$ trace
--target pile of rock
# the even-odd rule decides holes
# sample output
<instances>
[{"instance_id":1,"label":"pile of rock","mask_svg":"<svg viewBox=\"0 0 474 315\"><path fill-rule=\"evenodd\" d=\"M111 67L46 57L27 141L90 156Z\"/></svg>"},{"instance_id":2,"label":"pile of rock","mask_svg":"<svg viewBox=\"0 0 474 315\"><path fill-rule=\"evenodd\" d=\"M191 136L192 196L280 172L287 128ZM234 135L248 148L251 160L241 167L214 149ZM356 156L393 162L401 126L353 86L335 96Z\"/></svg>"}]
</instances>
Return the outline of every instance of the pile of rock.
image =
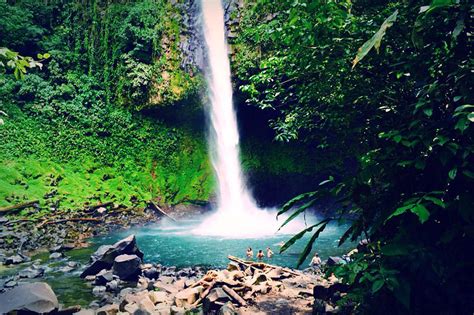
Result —
<instances>
[{"instance_id":1,"label":"pile of rock","mask_svg":"<svg viewBox=\"0 0 474 315\"><path fill-rule=\"evenodd\" d=\"M283 303L287 311L296 310L310 312L312 303L312 287L315 280L314 275L309 275L286 268L260 263L244 261L229 255L230 262L227 270L209 270L205 275L200 268L187 268L179 270L146 264L142 266L142 274L135 288L122 288L116 297L107 292L109 288L105 287L103 306L96 310L98 314L113 314L117 312L127 312L131 314L184 314L188 312L200 312L206 314L234 314L238 312L256 313L262 311L273 311L272 305L278 301ZM261 309L259 305L259 297L264 295L274 300L266 306L271 309ZM100 281L101 275L96 275L95 282ZM285 308L278 311L285 312Z\"/></svg>"},{"instance_id":2,"label":"pile of rock","mask_svg":"<svg viewBox=\"0 0 474 315\"><path fill-rule=\"evenodd\" d=\"M143 253L138 248L136 244L136 240L134 235L130 235L129 237L117 242L113 245L102 245L91 257L91 262L82 273L80 277L94 276L100 273L101 277L105 279L106 276L111 279L113 274L122 280L137 280L141 272L140 266L143 258Z\"/></svg>"}]
</instances>

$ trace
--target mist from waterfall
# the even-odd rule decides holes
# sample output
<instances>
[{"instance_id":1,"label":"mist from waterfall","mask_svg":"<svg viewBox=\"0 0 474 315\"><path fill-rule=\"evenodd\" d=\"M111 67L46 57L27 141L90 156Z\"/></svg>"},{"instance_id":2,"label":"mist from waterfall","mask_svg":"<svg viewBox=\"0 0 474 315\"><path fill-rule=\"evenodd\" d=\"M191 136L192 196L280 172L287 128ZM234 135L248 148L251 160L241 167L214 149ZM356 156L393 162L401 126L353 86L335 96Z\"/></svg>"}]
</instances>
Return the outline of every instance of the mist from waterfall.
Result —
<instances>
[{"instance_id":1,"label":"mist from waterfall","mask_svg":"<svg viewBox=\"0 0 474 315\"><path fill-rule=\"evenodd\" d=\"M241 168L239 146L239 135L236 114L234 110L231 80L231 73L228 55L228 49L225 34L224 12L221 0L202 0L203 27L207 50L208 64L206 72L210 102L207 106L210 124L209 137L209 147L211 154L211 159L218 183L217 211L203 222L193 233L204 235L213 235L239 237L250 237L275 234L279 226L274 211L263 210L259 209L247 188ZM295 223L291 231L295 230Z\"/></svg>"}]
</instances>

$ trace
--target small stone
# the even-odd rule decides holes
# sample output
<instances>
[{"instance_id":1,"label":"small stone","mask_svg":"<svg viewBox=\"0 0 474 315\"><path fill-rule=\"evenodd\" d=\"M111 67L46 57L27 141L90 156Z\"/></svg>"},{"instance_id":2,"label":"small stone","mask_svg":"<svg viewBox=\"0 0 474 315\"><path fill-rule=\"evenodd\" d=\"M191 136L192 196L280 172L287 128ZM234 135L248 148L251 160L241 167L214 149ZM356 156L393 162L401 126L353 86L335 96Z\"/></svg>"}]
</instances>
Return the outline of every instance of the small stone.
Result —
<instances>
[{"instance_id":1,"label":"small stone","mask_svg":"<svg viewBox=\"0 0 474 315\"><path fill-rule=\"evenodd\" d=\"M9 281L4 284L5 289L6 288L12 288L18 285L18 283L16 281L12 280Z\"/></svg>"},{"instance_id":2,"label":"small stone","mask_svg":"<svg viewBox=\"0 0 474 315\"><path fill-rule=\"evenodd\" d=\"M31 267L20 271L18 274L20 278L30 278L28 279L36 278L40 277L44 275L44 269L42 268L33 268Z\"/></svg>"},{"instance_id":3,"label":"small stone","mask_svg":"<svg viewBox=\"0 0 474 315\"><path fill-rule=\"evenodd\" d=\"M51 259L59 259L65 256L60 252L55 252L53 253L48 257Z\"/></svg>"},{"instance_id":4,"label":"small stone","mask_svg":"<svg viewBox=\"0 0 474 315\"><path fill-rule=\"evenodd\" d=\"M106 212L108 210L104 207L100 207L95 210L100 214L102 214Z\"/></svg>"},{"instance_id":5,"label":"small stone","mask_svg":"<svg viewBox=\"0 0 474 315\"><path fill-rule=\"evenodd\" d=\"M68 266L72 268L76 268L78 265L78 263L74 261L71 261L67 263Z\"/></svg>"},{"instance_id":6,"label":"small stone","mask_svg":"<svg viewBox=\"0 0 474 315\"><path fill-rule=\"evenodd\" d=\"M113 280L113 276L112 271L104 269L98 273L95 277L95 279L94 283L97 285L104 285L108 282L112 281Z\"/></svg>"},{"instance_id":7,"label":"small stone","mask_svg":"<svg viewBox=\"0 0 474 315\"><path fill-rule=\"evenodd\" d=\"M144 276L149 279L157 279L159 277L159 273L157 268L153 267L144 270L143 273Z\"/></svg>"},{"instance_id":8,"label":"small stone","mask_svg":"<svg viewBox=\"0 0 474 315\"><path fill-rule=\"evenodd\" d=\"M109 282L106 285L106 290L110 292L114 292L118 291L119 285L119 281L117 280L113 280Z\"/></svg>"},{"instance_id":9,"label":"small stone","mask_svg":"<svg viewBox=\"0 0 474 315\"><path fill-rule=\"evenodd\" d=\"M106 287L104 286L97 286L93 288L92 292L94 296L100 296L104 295L106 291Z\"/></svg>"}]
</instances>

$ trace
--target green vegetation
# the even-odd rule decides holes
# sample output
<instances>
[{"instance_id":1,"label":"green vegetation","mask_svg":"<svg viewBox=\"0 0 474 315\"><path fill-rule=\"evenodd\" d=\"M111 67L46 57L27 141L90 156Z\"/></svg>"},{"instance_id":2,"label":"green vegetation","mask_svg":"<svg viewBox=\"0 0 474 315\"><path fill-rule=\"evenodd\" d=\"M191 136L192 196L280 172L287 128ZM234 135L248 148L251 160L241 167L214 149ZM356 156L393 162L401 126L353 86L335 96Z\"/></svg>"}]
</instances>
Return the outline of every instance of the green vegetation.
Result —
<instances>
[{"instance_id":1,"label":"green vegetation","mask_svg":"<svg viewBox=\"0 0 474 315\"><path fill-rule=\"evenodd\" d=\"M51 1L44 3L28 0L0 3L0 47L5 46L0 51L0 113L2 117L0 129L0 207L38 199L43 207L37 215L44 215L51 207L74 210L92 204L110 201L127 206L143 206L144 202L153 199L164 204L173 205L178 203L208 200L213 191L214 181L209 163L199 93L203 80L197 70L181 68L182 53L179 48L183 15L178 6L162 1L89 1L85 3L78 1ZM299 172L313 170L309 159L305 164L295 160L293 150L282 146L265 154L265 147L256 140L243 150L246 168L271 174Z\"/></svg>"},{"instance_id":2,"label":"green vegetation","mask_svg":"<svg viewBox=\"0 0 474 315\"><path fill-rule=\"evenodd\" d=\"M473 198L474 194L473 143L473 73L472 38L468 36L472 25L472 5L465 2L439 1L427 2L377 1L247 1L240 25L241 36L235 41L236 61L234 66L247 102L274 115L269 122L277 140L303 142L317 147L317 154L325 157L321 166L329 179L319 183L319 189L296 197L284 206L280 213L291 211L295 217L328 196L337 199L340 212L290 239L283 251L307 232L313 236L302 256L309 254L314 241L329 222L348 219L352 224L341 240L366 238L371 239L367 249L358 253L350 263L330 269L350 287L349 293L339 303L352 302L359 313L462 313L474 310L471 248L474 241Z\"/></svg>"},{"instance_id":3,"label":"green vegetation","mask_svg":"<svg viewBox=\"0 0 474 315\"><path fill-rule=\"evenodd\" d=\"M0 207L18 203L27 200L39 199L45 212L52 206L68 209L76 209L88 204L111 201L127 206L142 205L145 201L154 199L166 204L172 204L195 200L207 200L213 189L213 181L203 132L196 132L186 127L179 129L134 110L148 107L170 105L180 101L186 101L189 113L199 111L199 98L196 92L201 83L201 78L180 68L181 53L178 49L180 29L180 11L167 2L145 1L123 3L119 1L105 3L101 1L79 2L51 1L47 3L26 0L0 4L0 46L9 47L0 49L0 59L3 72L0 76L0 99L3 118L0 130L0 172ZM22 55L35 55L38 61ZM27 67L30 73L25 76Z\"/></svg>"}]
</instances>

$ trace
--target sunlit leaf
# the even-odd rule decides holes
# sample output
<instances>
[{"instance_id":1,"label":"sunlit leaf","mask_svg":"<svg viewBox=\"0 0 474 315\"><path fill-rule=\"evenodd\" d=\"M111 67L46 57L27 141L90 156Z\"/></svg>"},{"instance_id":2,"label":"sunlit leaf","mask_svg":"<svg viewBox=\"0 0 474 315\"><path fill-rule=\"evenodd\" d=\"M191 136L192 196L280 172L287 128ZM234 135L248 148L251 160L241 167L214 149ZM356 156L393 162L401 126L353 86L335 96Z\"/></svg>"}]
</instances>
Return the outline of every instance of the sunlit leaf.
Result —
<instances>
[{"instance_id":1,"label":"sunlit leaf","mask_svg":"<svg viewBox=\"0 0 474 315\"><path fill-rule=\"evenodd\" d=\"M372 48L375 48L379 53L379 50L383 36L384 36L388 28L392 26L396 19L397 18L398 10L397 10L385 20L378 31L372 36L372 38L365 42L359 49L357 54L352 63L352 68L354 68L358 62L359 62L369 53Z\"/></svg>"}]
</instances>

